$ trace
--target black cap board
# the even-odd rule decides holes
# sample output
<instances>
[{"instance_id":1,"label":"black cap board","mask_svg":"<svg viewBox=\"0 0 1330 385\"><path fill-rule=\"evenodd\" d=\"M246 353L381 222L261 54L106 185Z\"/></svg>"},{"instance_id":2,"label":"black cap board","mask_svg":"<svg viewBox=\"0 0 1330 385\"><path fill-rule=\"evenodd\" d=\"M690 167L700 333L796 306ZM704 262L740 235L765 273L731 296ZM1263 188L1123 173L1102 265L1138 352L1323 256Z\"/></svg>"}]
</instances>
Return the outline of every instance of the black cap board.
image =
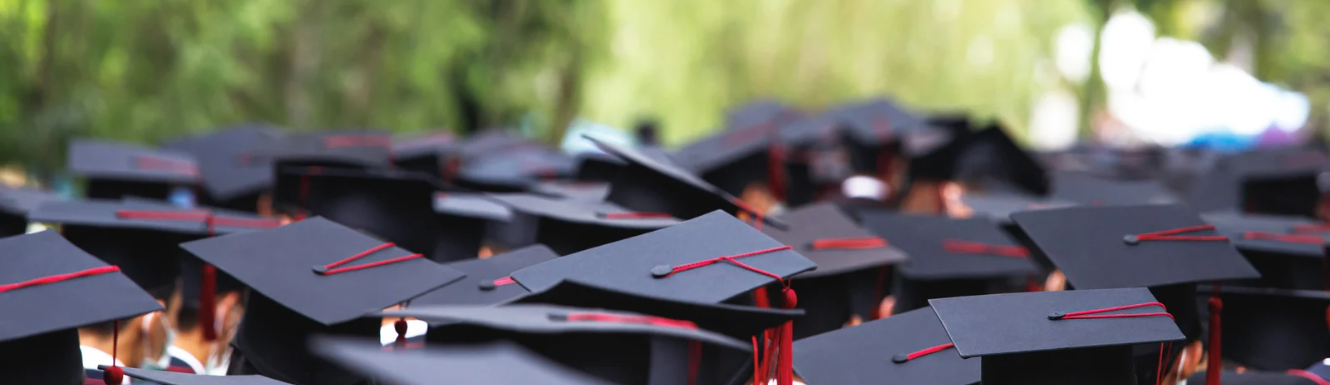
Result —
<instances>
[{"instance_id":1,"label":"black cap board","mask_svg":"<svg viewBox=\"0 0 1330 385\"><path fill-rule=\"evenodd\" d=\"M972 217L987 218L999 224L1006 225L1012 224L1010 217L1012 213L1073 206L1077 204L1070 201L1045 198L1014 192L989 192L971 193L967 192L961 196L961 201L973 211Z\"/></svg>"},{"instance_id":2,"label":"black cap board","mask_svg":"<svg viewBox=\"0 0 1330 385\"><path fill-rule=\"evenodd\" d=\"M902 312L924 307L928 299L958 296L984 294L1011 290L1009 281L1019 281L1039 273L1039 267L1027 249L991 222L983 219L958 219L930 216L894 214L886 211L863 214L862 225L908 255L910 260L897 266L892 293L896 296L895 311Z\"/></svg>"},{"instance_id":3,"label":"black cap board","mask_svg":"<svg viewBox=\"0 0 1330 385\"><path fill-rule=\"evenodd\" d=\"M732 195L742 195L745 189L754 183L762 183L770 188L770 168L774 162L776 167L782 167L784 161L780 157L780 150L772 148L779 145L777 126L779 122L772 120L755 122L750 126L723 131L700 139L680 149L675 155L680 164L699 176L707 182Z\"/></svg>"},{"instance_id":4,"label":"black cap board","mask_svg":"<svg viewBox=\"0 0 1330 385\"><path fill-rule=\"evenodd\" d=\"M174 372L129 368L123 368L125 375L132 378L162 385L282 385L288 383L257 375L206 375L179 373Z\"/></svg>"},{"instance_id":5,"label":"black cap board","mask_svg":"<svg viewBox=\"0 0 1330 385\"><path fill-rule=\"evenodd\" d=\"M1327 240L1325 233L1312 233L1296 234L1296 230L1317 228L1310 221L1299 217L1231 214L1209 214L1201 216L1208 222L1215 225L1220 234L1227 236L1233 244L1260 274L1260 279L1229 283L1241 285L1304 290L1325 290L1327 282L1326 277L1330 275L1325 262Z\"/></svg>"},{"instance_id":6,"label":"black cap board","mask_svg":"<svg viewBox=\"0 0 1330 385\"><path fill-rule=\"evenodd\" d=\"M590 137L585 137L603 150L630 163L612 183L611 190L607 200L634 211L666 213L676 218L690 219L719 209L737 215L740 211L752 214L760 214L737 198L712 185L681 167L668 161ZM764 217L765 225L781 227L783 223Z\"/></svg>"},{"instance_id":7,"label":"black cap board","mask_svg":"<svg viewBox=\"0 0 1330 385\"><path fill-rule=\"evenodd\" d=\"M1139 288L1004 294L934 299L929 301L961 357L983 357L981 368L982 383L988 385L1021 384L1136 384L1132 346L1181 341L1183 335L1148 290ZM1105 315L1117 315L1109 318L1094 318Z\"/></svg>"},{"instance_id":8,"label":"black cap board","mask_svg":"<svg viewBox=\"0 0 1330 385\"><path fill-rule=\"evenodd\" d=\"M535 242L546 245L561 255L576 253L590 248L625 239L677 224L679 220L663 213L641 213L626 209L612 203L553 198L530 194L492 194L492 198L518 212L537 218Z\"/></svg>"},{"instance_id":9,"label":"black cap board","mask_svg":"<svg viewBox=\"0 0 1330 385\"><path fill-rule=\"evenodd\" d=\"M793 324L796 339L840 328L856 314L866 319L873 318L878 303L887 293L889 272L885 270L888 265L905 261L906 257L903 252L889 245L887 241L861 228L832 203L819 203L798 208L781 214L778 218L791 225L788 230L764 228L763 233L795 249L818 265L817 269L794 276L802 308L809 314Z\"/></svg>"},{"instance_id":10,"label":"black cap board","mask_svg":"<svg viewBox=\"0 0 1330 385\"><path fill-rule=\"evenodd\" d=\"M1241 373L1230 371L1225 371L1221 373L1220 380L1220 385L1319 385L1322 383L1309 378L1283 372L1264 372L1248 370ZM1187 383L1192 384L1200 384L1206 381L1206 372L1198 372L1187 379Z\"/></svg>"},{"instance_id":11,"label":"black cap board","mask_svg":"<svg viewBox=\"0 0 1330 385\"><path fill-rule=\"evenodd\" d=\"M725 213L715 212L666 228L587 250L517 271L511 277L532 292L543 291L567 279L607 289L649 297L662 297L686 302L705 303L718 303L776 281L773 277L746 269L732 263L722 261L689 269L681 269L693 263L742 254L755 253L735 260L753 268L787 279L793 275L813 269L816 265L792 249L752 228L747 224Z\"/></svg>"},{"instance_id":12,"label":"black cap board","mask_svg":"<svg viewBox=\"0 0 1330 385\"><path fill-rule=\"evenodd\" d=\"M159 304L124 275L65 240L52 230L0 239L0 300L0 308L6 309L5 322L0 323L0 362L14 369L5 374L5 382L19 384L82 384L84 374L76 328L129 318L162 309ZM51 283L24 285L42 279L67 274L77 274Z\"/></svg>"},{"instance_id":13,"label":"black cap board","mask_svg":"<svg viewBox=\"0 0 1330 385\"><path fill-rule=\"evenodd\" d=\"M236 374L260 374L292 383L348 384L359 380L356 376L341 371L307 354L304 348L306 336L317 333L371 337L378 334L380 323L360 317L408 300L461 278L463 273L432 262L411 252L320 217L314 217L273 229L228 235L185 243L181 247L251 288L244 315L234 343L238 355L231 360Z\"/></svg>"},{"instance_id":14,"label":"black cap board","mask_svg":"<svg viewBox=\"0 0 1330 385\"><path fill-rule=\"evenodd\" d=\"M468 306L419 307L383 312L384 317L412 317L433 323L450 322L429 334L430 343L448 345L496 341L513 341L546 357L604 380L616 383L676 384L688 382L690 366L698 384L713 384L706 379L719 378L713 371L725 370L706 357L724 352L748 354L751 348L749 343L705 330L686 320L674 320L626 312L543 305L522 304L497 307ZM689 348L689 342L701 343L701 353Z\"/></svg>"},{"instance_id":15,"label":"black cap board","mask_svg":"<svg viewBox=\"0 0 1330 385\"><path fill-rule=\"evenodd\" d=\"M43 204L31 212L30 219L37 222L61 224L65 227L83 227L143 230L164 233L203 236L255 230L276 227L281 223L276 220L267 219L246 213L206 208L184 209L167 203L136 199L117 200L54 201Z\"/></svg>"},{"instance_id":16,"label":"black cap board","mask_svg":"<svg viewBox=\"0 0 1330 385\"><path fill-rule=\"evenodd\" d=\"M277 168L286 165L309 165L373 168L388 168L391 164L392 137L384 133L369 131L346 131L344 132L319 132L291 133L286 135L270 137L253 145L252 149L244 156L250 162L273 162Z\"/></svg>"},{"instance_id":17,"label":"black cap board","mask_svg":"<svg viewBox=\"0 0 1330 385\"><path fill-rule=\"evenodd\" d=\"M782 120L796 117L800 114L781 102L769 99L761 99L734 107L726 112L724 125L726 129L741 129L772 120Z\"/></svg>"},{"instance_id":18,"label":"black cap board","mask_svg":"<svg viewBox=\"0 0 1330 385\"><path fill-rule=\"evenodd\" d=\"M527 267L553 260L560 257L544 245L534 245L481 259L462 260L448 263L444 265L465 274L465 278L431 291L412 300L413 306L442 305L498 305L507 303L530 293L525 288L512 281L509 277L513 272Z\"/></svg>"},{"instance_id":19,"label":"black cap board","mask_svg":"<svg viewBox=\"0 0 1330 385\"><path fill-rule=\"evenodd\" d=\"M592 181L607 182L615 178L619 171L625 167L626 163L616 157L596 151L589 151L575 155L575 178L580 181Z\"/></svg>"},{"instance_id":20,"label":"black cap board","mask_svg":"<svg viewBox=\"0 0 1330 385\"><path fill-rule=\"evenodd\" d=\"M458 384L520 385L535 384L560 385L607 385L614 384L563 366L513 343L504 342L431 348L398 352L386 352L376 343L351 339L323 337L314 340L313 351L349 369L373 378L381 378L401 385L432 385L445 381Z\"/></svg>"},{"instance_id":21,"label":"black cap board","mask_svg":"<svg viewBox=\"0 0 1330 385\"><path fill-rule=\"evenodd\" d=\"M967 137L965 146L958 157L955 164L956 178L960 181L984 186L994 182L1019 187L1023 192L1041 196L1046 195L1050 189L1050 179L1044 167L1031 154L1020 147L999 124L993 123Z\"/></svg>"},{"instance_id":22,"label":"black cap board","mask_svg":"<svg viewBox=\"0 0 1330 385\"><path fill-rule=\"evenodd\" d=\"M1320 291L1238 287L1225 285L1217 291L1223 302L1222 323L1223 357L1258 370L1279 371L1293 369L1303 369L1330 356L1330 327L1327 323L1327 312L1330 308L1330 293ZM1202 293L1212 293L1214 288L1202 286L1198 291Z\"/></svg>"},{"instance_id":23,"label":"black cap board","mask_svg":"<svg viewBox=\"0 0 1330 385\"><path fill-rule=\"evenodd\" d=\"M459 192L439 192L434 195L434 210L437 214L438 230L435 236L435 248L430 258L437 262L468 260L477 256L493 224L501 224L513 220L513 214L511 209L482 194Z\"/></svg>"},{"instance_id":24,"label":"black cap board","mask_svg":"<svg viewBox=\"0 0 1330 385\"><path fill-rule=\"evenodd\" d=\"M192 155L197 161L203 192L200 200L208 205L250 212L256 211L260 195L271 187L273 179L271 163L248 157L251 148L278 135L277 129L262 125L247 125L219 129L208 134L178 139L163 147Z\"/></svg>"},{"instance_id":25,"label":"black cap board","mask_svg":"<svg viewBox=\"0 0 1330 385\"><path fill-rule=\"evenodd\" d=\"M862 385L885 383L905 385L976 385L980 379L980 358L963 359L950 345L950 338L932 309L918 309L909 312L796 341L793 346L793 363L795 372L808 384L829 384Z\"/></svg>"},{"instance_id":26,"label":"black cap board","mask_svg":"<svg viewBox=\"0 0 1330 385\"><path fill-rule=\"evenodd\" d=\"M150 149L128 144L89 140L75 140L70 143L68 155L68 166L72 174L86 178L85 195L90 198L116 199L126 196L136 196L166 200L175 188L191 186L198 182L199 171L194 158L182 153Z\"/></svg>"},{"instance_id":27,"label":"black cap board","mask_svg":"<svg viewBox=\"0 0 1330 385\"><path fill-rule=\"evenodd\" d=\"M531 188L531 192L536 194L571 199L589 201L604 201L610 191L610 184L602 182L560 181L543 181L535 184Z\"/></svg>"},{"instance_id":28,"label":"black cap board","mask_svg":"<svg viewBox=\"0 0 1330 385\"><path fill-rule=\"evenodd\" d=\"M452 168L460 166L460 142L449 133L443 132L435 132L416 136L394 138L392 146L392 162L398 169L425 173L444 180L451 178L456 171Z\"/></svg>"},{"instance_id":29,"label":"black cap board","mask_svg":"<svg viewBox=\"0 0 1330 385\"><path fill-rule=\"evenodd\" d=\"M466 138L461 143L461 151L464 161L469 161L474 158L499 153L540 147L539 145L516 132L499 129L485 129Z\"/></svg>"},{"instance_id":30,"label":"black cap board","mask_svg":"<svg viewBox=\"0 0 1330 385\"><path fill-rule=\"evenodd\" d=\"M1060 171L1052 173L1051 198L1087 205L1122 205L1165 204L1177 202L1171 193L1160 181L1148 180L1116 180L1104 178L1083 172Z\"/></svg>"},{"instance_id":31,"label":"black cap board","mask_svg":"<svg viewBox=\"0 0 1330 385\"><path fill-rule=\"evenodd\" d=\"M500 192L509 192L526 191L534 184L541 180L553 179L571 176L574 172L574 160L564 154L538 147L525 147L516 149L496 152L468 159L463 164L461 169L453 182L460 186L474 190Z\"/></svg>"},{"instance_id":32,"label":"black cap board","mask_svg":"<svg viewBox=\"0 0 1330 385\"><path fill-rule=\"evenodd\" d=\"M63 198L54 192L24 187L11 187L0 185L0 237L12 236L26 233L29 225L28 215L39 206L47 202L64 200Z\"/></svg>"},{"instance_id":33,"label":"black cap board","mask_svg":"<svg viewBox=\"0 0 1330 385\"><path fill-rule=\"evenodd\" d=\"M1231 165L1241 180L1243 209L1260 213L1309 216L1314 215L1316 206L1325 192L1322 181L1330 170L1330 154L1320 150L1296 149L1285 149L1270 151L1261 151L1240 155Z\"/></svg>"}]
</instances>

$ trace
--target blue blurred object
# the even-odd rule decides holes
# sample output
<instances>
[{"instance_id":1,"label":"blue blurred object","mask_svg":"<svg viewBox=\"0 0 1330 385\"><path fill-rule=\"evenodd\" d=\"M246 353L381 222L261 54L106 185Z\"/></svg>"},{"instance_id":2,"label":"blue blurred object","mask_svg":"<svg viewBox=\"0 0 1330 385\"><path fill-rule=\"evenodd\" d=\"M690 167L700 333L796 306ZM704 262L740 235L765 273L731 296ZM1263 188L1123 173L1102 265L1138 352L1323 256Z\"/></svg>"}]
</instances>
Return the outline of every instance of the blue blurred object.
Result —
<instances>
[{"instance_id":1,"label":"blue blurred object","mask_svg":"<svg viewBox=\"0 0 1330 385\"><path fill-rule=\"evenodd\" d=\"M176 187L170 192L169 201L174 205L183 208L194 208L196 205L196 200L195 195L192 189L187 187Z\"/></svg>"},{"instance_id":2,"label":"blue blurred object","mask_svg":"<svg viewBox=\"0 0 1330 385\"><path fill-rule=\"evenodd\" d=\"M1239 135L1229 131L1213 131L1198 135L1183 146L1187 147L1200 148L1229 153L1245 151L1254 148L1258 143L1259 136L1249 136Z\"/></svg>"}]
</instances>

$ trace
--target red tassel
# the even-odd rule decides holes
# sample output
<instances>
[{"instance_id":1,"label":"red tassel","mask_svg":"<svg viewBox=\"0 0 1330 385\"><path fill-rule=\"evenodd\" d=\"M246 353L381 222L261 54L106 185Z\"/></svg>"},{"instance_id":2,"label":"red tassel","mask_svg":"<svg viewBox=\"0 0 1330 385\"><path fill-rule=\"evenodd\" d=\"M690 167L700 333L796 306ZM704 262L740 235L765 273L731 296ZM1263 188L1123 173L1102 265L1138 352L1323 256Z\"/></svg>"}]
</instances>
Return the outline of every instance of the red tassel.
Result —
<instances>
[{"instance_id":1,"label":"red tassel","mask_svg":"<svg viewBox=\"0 0 1330 385\"><path fill-rule=\"evenodd\" d=\"M120 324L120 320L115 320L113 326L113 337L112 360L112 365L103 369L103 382L108 385L120 385L122 382L124 374L122 369L116 365L118 350L118 335Z\"/></svg>"},{"instance_id":2,"label":"red tassel","mask_svg":"<svg viewBox=\"0 0 1330 385\"><path fill-rule=\"evenodd\" d=\"M777 201L785 202L787 193L786 178L784 166L785 158L785 148L774 137L771 144L768 149L768 159L767 184L770 192Z\"/></svg>"},{"instance_id":3,"label":"red tassel","mask_svg":"<svg viewBox=\"0 0 1330 385\"><path fill-rule=\"evenodd\" d=\"M206 341L215 341L218 336L215 317L216 301L216 268L210 264L204 263L201 274L198 322L203 331L203 336Z\"/></svg>"},{"instance_id":4,"label":"red tassel","mask_svg":"<svg viewBox=\"0 0 1330 385\"><path fill-rule=\"evenodd\" d=\"M776 370L777 385L793 385L792 357L792 321L788 321L780 326L778 331L779 335L779 358L777 359ZM797 295L793 289L787 287L783 290L784 298L782 307L786 309L794 309L797 305Z\"/></svg>"},{"instance_id":5,"label":"red tassel","mask_svg":"<svg viewBox=\"0 0 1330 385\"><path fill-rule=\"evenodd\" d=\"M1221 314L1223 305L1221 297L1211 297L1208 302L1208 306L1210 314L1209 346L1206 372L1206 385L1219 385L1220 383L1222 349L1221 338ZM1216 284L1216 295L1218 287Z\"/></svg>"}]
</instances>

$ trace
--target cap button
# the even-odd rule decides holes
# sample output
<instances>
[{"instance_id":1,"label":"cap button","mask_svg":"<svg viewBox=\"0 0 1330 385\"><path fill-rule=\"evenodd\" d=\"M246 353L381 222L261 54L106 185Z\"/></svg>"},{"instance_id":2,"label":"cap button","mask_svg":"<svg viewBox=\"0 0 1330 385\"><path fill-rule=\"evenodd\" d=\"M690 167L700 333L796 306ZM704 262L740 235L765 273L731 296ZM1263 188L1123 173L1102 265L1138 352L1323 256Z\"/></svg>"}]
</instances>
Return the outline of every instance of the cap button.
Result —
<instances>
[{"instance_id":1,"label":"cap button","mask_svg":"<svg viewBox=\"0 0 1330 385\"><path fill-rule=\"evenodd\" d=\"M479 282L478 286L480 290L485 291L490 291L495 290L497 286L496 286L494 282L489 280L484 280Z\"/></svg>"},{"instance_id":2,"label":"cap button","mask_svg":"<svg viewBox=\"0 0 1330 385\"><path fill-rule=\"evenodd\" d=\"M669 276L673 272L673 268L669 266L665 265L657 265L651 269L652 276L656 278L663 278Z\"/></svg>"},{"instance_id":3,"label":"cap button","mask_svg":"<svg viewBox=\"0 0 1330 385\"><path fill-rule=\"evenodd\" d=\"M554 313L549 313L547 316L549 320L554 321L567 321L568 318L566 314Z\"/></svg>"},{"instance_id":4,"label":"cap button","mask_svg":"<svg viewBox=\"0 0 1330 385\"><path fill-rule=\"evenodd\" d=\"M897 354L892 357L892 361L897 364L904 363L908 361L909 361L908 355L904 354Z\"/></svg>"},{"instance_id":5,"label":"cap button","mask_svg":"<svg viewBox=\"0 0 1330 385\"><path fill-rule=\"evenodd\" d=\"M1054 313L1049 314L1048 319L1051 320L1060 320L1064 318L1065 317L1065 313L1056 312Z\"/></svg>"},{"instance_id":6,"label":"cap button","mask_svg":"<svg viewBox=\"0 0 1330 385\"><path fill-rule=\"evenodd\" d=\"M312 269L314 273L321 275L326 275L328 270L325 266L319 266L315 265L317 266L312 266Z\"/></svg>"},{"instance_id":7,"label":"cap button","mask_svg":"<svg viewBox=\"0 0 1330 385\"><path fill-rule=\"evenodd\" d=\"M1131 245L1135 245L1139 243L1139 238L1135 235L1127 234L1129 235L1124 235L1123 240L1125 244Z\"/></svg>"}]
</instances>

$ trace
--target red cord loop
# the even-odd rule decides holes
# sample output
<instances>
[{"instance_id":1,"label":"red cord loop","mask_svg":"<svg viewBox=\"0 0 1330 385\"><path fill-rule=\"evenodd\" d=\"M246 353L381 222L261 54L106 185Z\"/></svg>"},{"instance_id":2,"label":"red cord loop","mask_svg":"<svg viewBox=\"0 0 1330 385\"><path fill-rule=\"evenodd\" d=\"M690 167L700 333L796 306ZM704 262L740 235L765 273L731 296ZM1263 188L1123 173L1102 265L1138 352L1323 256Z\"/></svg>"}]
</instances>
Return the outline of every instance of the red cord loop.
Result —
<instances>
[{"instance_id":1,"label":"red cord loop","mask_svg":"<svg viewBox=\"0 0 1330 385\"><path fill-rule=\"evenodd\" d=\"M1324 379L1314 373L1305 370L1299 369L1290 369L1286 371L1287 374L1303 378L1309 380L1318 385L1330 385L1330 381Z\"/></svg>"},{"instance_id":2,"label":"red cord loop","mask_svg":"<svg viewBox=\"0 0 1330 385\"><path fill-rule=\"evenodd\" d=\"M313 269L317 274L326 276L346 272L364 269L396 263L419 258L423 258L423 255L418 253L386 260L359 265L339 268L337 267L382 250L395 246L392 242L383 244L362 252L324 266L314 266Z\"/></svg>"},{"instance_id":3,"label":"red cord loop","mask_svg":"<svg viewBox=\"0 0 1330 385\"><path fill-rule=\"evenodd\" d=\"M765 254L785 250L792 250L790 245L771 248L734 255L724 256L710 259L671 267L664 265L658 265L651 270L653 276L657 278L666 278L675 274L721 262L726 261L740 267L775 279L783 282L783 278L780 275L762 270L740 262L736 259Z\"/></svg>"},{"instance_id":4,"label":"red cord loop","mask_svg":"<svg viewBox=\"0 0 1330 385\"><path fill-rule=\"evenodd\" d=\"M514 279L510 277L504 277L491 281L480 281L479 288L484 291L490 291L495 289L500 286L515 284L516 282Z\"/></svg>"},{"instance_id":5,"label":"red cord loop","mask_svg":"<svg viewBox=\"0 0 1330 385\"><path fill-rule=\"evenodd\" d=\"M945 252L956 254L979 254L1000 256L1018 258L1029 258L1029 251L1025 247L1005 245L999 245L958 240L949 239L942 241L942 246Z\"/></svg>"},{"instance_id":6,"label":"red cord loop","mask_svg":"<svg viewBox=\"0 0 1330 385\"><path fill-rule=\"evenodd\" d=\"M832 238L816 239L810 245L810 249L815 250L842 249L867 249L887 247L889 243L884 239L879 237L871 236L869 237L839 238Z\"/></svg>"},{"instance_id":7,"label":"red cord loop","mask_svg":"<svg viewBox=\"0 0 1330 385\"><path fill-rule=\"evenodd\" d=\"M190 176L198 176L198 170L197 165L192 162L144 155L135 157L135 167L139 169L165 172Z\"/></svg>"},{"instance_id":8,"label":"red cord loop","mask_svg":"<svg viewBox=\"0 0 1330 385\"><path fill-rule=\"evenodd\" d=\"M1280 242L1317 245L1325 245L1325 239L1319 236L1284 234L1253 231L1243 232L1243 239L1252 240L1260 240Z\"/></svg>"},{"instance_id":9,"label":"red cord loop","mask_svg":"<svg viewBox=\"0 0 1330 385\"><path fill-rule=\"evenodd\" d=\"M208 210L190 210L168 211L140 210L117 210L116 218L123 219L153 220L170 221L195 221L204 222L208 227L209 234L214 234L216 226L264 229L279 227L281 222L273 219L253 218L242 218L218 216Z\"/></svg>"},{"instance_id":10,"label":"red cord loop","mask_svg":"<svg viewBox=\"0 0 1330 385\"><path fill-rule=\"evenodd\" d=\"M947 343L907 354L900 354L893 356L892 361L897 364L904 363L918 358L927 355L955 347L953 343Z\"/></svg>"},{"instance_id":11,"label":"red cord loop","mask_svg":"<svg viewBox=\"0 0 1330 385\"><path fill-rule=\"evenodd\" d=\"M1330 223L1317 223L1313 224L1310 224L1294 226L1292 229L1292 232L1297 233L1330 233Z\"/></svg>"},{"instance_id":12,"label":"red cord loop","mask_svg":"<svg viewBox=\"0 0 1330 385\"><path fill-rule=\"evenodd\" d=\"M616 213L599 213L597 214L600 218L613 220L620 219L668 219L673 217L669 213L650 212L618 212Z\"/></svg>"},{"instance_id":13,"label":"red cord loop","mask_svg":"<svg viewBox=\"0 0 1330 385\"><path fill-rule=\"evenodd\" d=\"M1173 317L1162 303L1158 302L1143 303L1106 308L1064 313L1054 313L1047 316L1051 320L1088 319L1123 318L1147 317L1152 316L1166 316L1172 319ZM1110 312L1138 308L1151 306L1159 306L1164 312L1139 313L1117 314L1098 314Z\"/></svg>"},{"instance_id":14,"label":"red cord loop","mask_svg":"<svg viewBox=\"0 0 1330 385\"><path fill-rule=\"evenodd\" d=\"M603 313L585 312L580 313L556 314L550 314L549 319L557 321L582 322L595 322L618 323L637 324L679 329L697 330L698 328L695 323L685 320L677 320L659 317L650 316L620 315Z\"/></svg>"},{"instance_id":15,"label":"red cord loop","mask_svg":"<svg viewBox=\"0 0 1330 385\"><path fill-rule=\"evenodd\" d=\"M56 283L84 277L97 275L120 271L119 266L109 265L100 267L88 269L76 272L55 275L38 278L20 282L0 285L0 293L12 291L29 287Z\"/></svg>"},{"instance_id":16,"label":"red cord loop","mask_svg":"<svg viewBox=\"0 0 1330 385\"><path fill-rule=\"evenodd\" d=\"M1206 236L1190 235L1176 235L1185 233L1210 230L1216 229L1213 225L1200 225L1175 229L1124 236L1124 243L1131 245L1135 245L1141 242L1148 241L1228 241L1227 237L1220 235L1210 235Z\"/></svg>"}]
</instances>

